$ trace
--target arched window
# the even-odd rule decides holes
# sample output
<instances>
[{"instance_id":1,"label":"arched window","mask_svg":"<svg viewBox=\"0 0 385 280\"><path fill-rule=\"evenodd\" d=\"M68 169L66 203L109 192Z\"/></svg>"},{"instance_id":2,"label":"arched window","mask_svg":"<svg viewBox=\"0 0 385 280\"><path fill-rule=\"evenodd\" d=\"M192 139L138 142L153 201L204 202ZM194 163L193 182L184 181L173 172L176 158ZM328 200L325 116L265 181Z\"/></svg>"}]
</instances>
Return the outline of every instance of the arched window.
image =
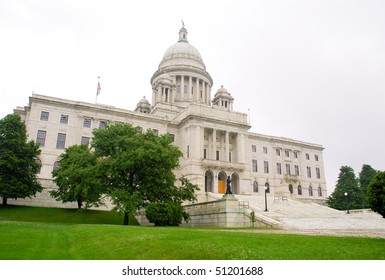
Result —
<instances>
[{"instance_id":1,"label":"arched window","mask_svg":"<svg viewBox=\"0 0 385 280\"><path fill-rule=\"evenodd\" d=\"M300 184L298 187L298 195L302 195L302 188Z\"/></svg>"},{"instance_id":2,"label":"arched window","mask_svg":"<svg viewBox=\"0 0 385 280\"><path fill-rule=\"evenodd\" d=\"M313 190L312 186L309 186L309 196L313 196Z\"/></svg>"},{"instance_id":3,"label":"arched window","mask_svg":"<svg viewBox=\"0 0 385 280\"><path fill-rule=\"evenodd\" d=\"M289 191L292 195L293 193L293 188L292 184L289 184L289 188L288 186L289 190Z\"/></svg>"},{"instance_id":4,"label":"arched window","mask_svg":"<svg viewBox=\"0 0 385 280\"><path fill-rule=\"evenodd\" d=\"M53 170L55 170L59 169L60 165L60 162L58 161L56 161L53 166Z\"/></svg>"},{"instance_id":5,"label":"arched window","mask_svg":"<svg viewBox=\"0 0 385 280\"><path fill-rule=\"evenodd\" d=\"M318 196L322 197L322 189L320 185L318 188Z\"/></svg>"},{"instance_id":6,"label":"arched window","mask_svg":"<svg viewBox=\"0 0 385 280\"><path fill-rule=\"evenodd\" d=\"M266 193L270 193L270 190L269 183L265 182L267 183L265 183Z\"/></svg>"},{"instance_id":7,"label":"arched window","mask_svg":"<svg viewBox=\"0 0 385 280\"><path fill-rule=\"evenodd\" d=\"M42 161L38 158L37 157L36 162L38 165L37 175L38 174L40 174L41 173Z\"/></svg>"},{"instance_id":8,"label":"arched window","mask_svg":"<svg viewBox=\"0 0 385 280\"><path fill-rule=\"evenodd\" d=\"M258 193L258 182L256 181L254 181L253 186L253 191L254 193Z\"/></svg>"}]
</instances>

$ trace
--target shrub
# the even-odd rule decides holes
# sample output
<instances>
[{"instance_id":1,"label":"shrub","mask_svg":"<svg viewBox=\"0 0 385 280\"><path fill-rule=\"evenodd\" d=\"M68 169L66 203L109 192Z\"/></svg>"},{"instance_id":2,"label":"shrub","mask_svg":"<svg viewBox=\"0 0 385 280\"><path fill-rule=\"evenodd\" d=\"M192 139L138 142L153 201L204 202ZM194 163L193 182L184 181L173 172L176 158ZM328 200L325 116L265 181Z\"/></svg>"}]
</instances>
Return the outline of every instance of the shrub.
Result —
<instances>
[{"instance_id":1,"label":"shrub","mask_svg":"<svg viewBox=\"0 0 385 280\"><path fill-rule=\"evenodd\" d=\"M179 204L174 202L156 202L154 203L150 203L146 208L146 216L149 221L157 226L177 226L181 223L183 219L188 220L188 214L183 211L183 207Z\"/></svg>"}]
</instances>

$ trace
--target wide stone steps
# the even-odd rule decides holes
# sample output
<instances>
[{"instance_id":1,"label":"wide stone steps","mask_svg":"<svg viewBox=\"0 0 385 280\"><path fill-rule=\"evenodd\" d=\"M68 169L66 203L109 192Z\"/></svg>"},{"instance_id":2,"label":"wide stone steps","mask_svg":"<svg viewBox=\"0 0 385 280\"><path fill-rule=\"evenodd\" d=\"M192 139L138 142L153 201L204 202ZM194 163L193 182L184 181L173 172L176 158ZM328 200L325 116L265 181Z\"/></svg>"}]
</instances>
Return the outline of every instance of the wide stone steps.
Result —
<instances>
[{"instance_id":1,"label":"wide stone steps","mask_svg":"<svg viewBox=\"0 0 385 280\"><path fill-rule=\"evenodd\" d=\"M262 195L257 196L235 195L239 202L239 205L247 208L255 212L255 213L276 221L285 228L301 229L305 230L326 229L346 229L385 230L385 220L381 215L369 211L357 212L353 210L348 215L345 211L341 211L317 204L313 203L304 203L288 198L284 200L279 200L269 195L267 197L267 206L268 212L265 212L265 197ZM224 195L218 194L210 194L211 199L220 199Z\"/></svg>"}]
</instances>

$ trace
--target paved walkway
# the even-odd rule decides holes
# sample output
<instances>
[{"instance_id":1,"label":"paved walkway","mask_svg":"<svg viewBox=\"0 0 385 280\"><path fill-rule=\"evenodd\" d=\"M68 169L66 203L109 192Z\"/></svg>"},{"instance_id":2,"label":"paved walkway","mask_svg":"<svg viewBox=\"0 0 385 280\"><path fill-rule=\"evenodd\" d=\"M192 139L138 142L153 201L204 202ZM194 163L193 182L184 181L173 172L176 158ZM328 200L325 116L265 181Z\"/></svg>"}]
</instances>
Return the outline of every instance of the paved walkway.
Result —
<instances>
[{"instance_id":1,"label":"paved walkway","mask_svg":"<svg viewBox=\"0 0 385 280\"><path fill-rule=\"evenodd\" d=\"M265 205L264 196L255 196L235 195L239 201L249 201L249 207L257 213L278 221L282 224L282 230L275 230L271 233L292 233L336 235L351 236L368 236L385 238L385 219L380 215L371 211L361 212L350 211L350 214L324 206L313 203L304 203L288 198L288 201L274 201L274 198L270 196L267 199L268 212L265 212Z\"/></svg>"}]
</instances>

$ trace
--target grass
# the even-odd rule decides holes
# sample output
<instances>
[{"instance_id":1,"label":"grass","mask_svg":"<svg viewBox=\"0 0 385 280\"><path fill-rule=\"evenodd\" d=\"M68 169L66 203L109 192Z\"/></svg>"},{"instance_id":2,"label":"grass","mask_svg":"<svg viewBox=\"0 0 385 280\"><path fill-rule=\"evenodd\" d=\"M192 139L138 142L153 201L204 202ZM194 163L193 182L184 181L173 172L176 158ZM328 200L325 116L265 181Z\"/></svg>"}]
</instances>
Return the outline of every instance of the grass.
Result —
<instances>
[{"instance_id":1,"label":"grass","mask_svg":"<svg viewBox=\"0 0 385 280\"><path fill-rule=\"evenodd\" d=\"M116 212L110 211L85 210L57 208L28 207L24 206L14 206L10 205L6 207L0 206L0 221L17 221L36 222L59 223L82 224L110 224L123 225L123 215ZM134 217L130 217L130 221L131 225L138 225Z\"/></svg>"},{"instance_id":2,"label":"grass","mask_svg":"<svg viewBox=\"0 0 385 280\"><path fill-rule=\"evenodd\" d=\"M7 260L52 260L195 260L310 260L385 260L385 239L375 238L349 237L316 236L281 234L257 233L252 231L227 230L212 228L151 227L130 226L121 226L122 217L111 223L113 215L109 212L94 213L90 210L82 212L82 218L74 218L76 211L64 211L60 209L25 207L0 208L0 259ZM52 214L55 210L61 215L60 222L53 219ZM25 215L29 209L32 214L30 222ZM65 218L69 213L71 217Z\"/></svg>"}]
</instances>

